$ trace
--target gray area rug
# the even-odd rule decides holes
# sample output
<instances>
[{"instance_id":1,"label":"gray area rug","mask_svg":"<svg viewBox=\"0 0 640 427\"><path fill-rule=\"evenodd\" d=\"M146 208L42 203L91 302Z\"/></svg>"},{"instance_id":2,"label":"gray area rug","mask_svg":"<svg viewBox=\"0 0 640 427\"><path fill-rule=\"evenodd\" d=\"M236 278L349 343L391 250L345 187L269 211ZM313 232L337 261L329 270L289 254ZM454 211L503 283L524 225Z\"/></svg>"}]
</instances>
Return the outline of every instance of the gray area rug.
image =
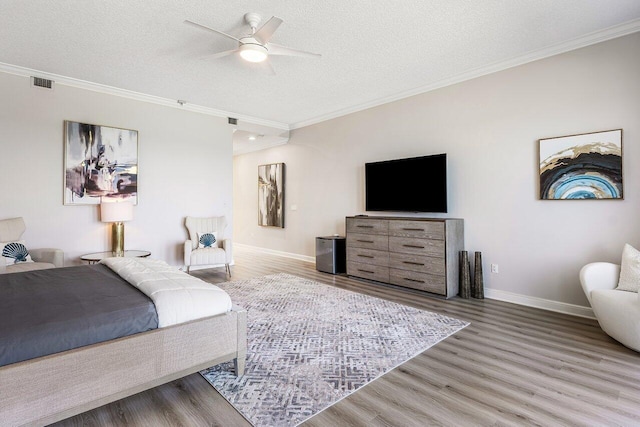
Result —
<instances>
[{"instance_id":1,"label":"gray area rug","mask_svg":"<svg viewBox=\"0 0 640 427\"><path fill-rule=\"evenodd\" d=\"M277 274L249 280L230 282L217 285L229 293L233 302L248 311L248 350L245 375L239 378L234 376L232 363L222 364L200 372L253 426L295 426L370 382L468 325L468 323L438 314L345 290L286 274Z\"/></svg>"}]
</instances>

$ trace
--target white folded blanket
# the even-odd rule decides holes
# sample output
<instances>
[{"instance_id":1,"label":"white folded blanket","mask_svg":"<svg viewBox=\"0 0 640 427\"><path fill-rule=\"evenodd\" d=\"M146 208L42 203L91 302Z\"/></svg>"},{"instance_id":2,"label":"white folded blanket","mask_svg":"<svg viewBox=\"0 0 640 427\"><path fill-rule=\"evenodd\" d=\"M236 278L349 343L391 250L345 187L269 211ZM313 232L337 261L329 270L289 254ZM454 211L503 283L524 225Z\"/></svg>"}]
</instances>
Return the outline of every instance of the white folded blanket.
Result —
<instances>
[{"instance_id":1,"label":"white folded blanket","mask_svg":"<svg viewBox=\"0 0 640 427\"><path fill-rule=\"evenodd\" d=\"M135 258L109 258L101 261L128 282L152 299L158 315L159 327L163 327L185 322L196 319L215 315L231 311L232 303L228 294L218 287L191 276L159 260Z\"/></svg>"}]
</instances>

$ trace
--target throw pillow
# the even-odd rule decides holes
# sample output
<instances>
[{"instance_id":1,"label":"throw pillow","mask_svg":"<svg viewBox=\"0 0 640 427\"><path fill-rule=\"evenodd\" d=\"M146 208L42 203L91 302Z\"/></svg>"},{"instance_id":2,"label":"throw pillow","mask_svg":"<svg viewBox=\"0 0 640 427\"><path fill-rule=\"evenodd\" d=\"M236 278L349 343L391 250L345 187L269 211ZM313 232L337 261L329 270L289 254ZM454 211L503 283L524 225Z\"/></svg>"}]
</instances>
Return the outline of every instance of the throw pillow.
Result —
<instances>
[{"instance_id":1,"label":"throw pillow","mask_svg":"<svg viewBox=\"0 0 640 427\"><path fill-rule=\"evenodd\" d=\"M213 232L199 233L198 231L198 249L209 248L218 248L217 236L217 232Z\"/></svg>"},{"instance_id":2,"label":"throw pillow","mask_svg":"<svg viewBox=\"0 0 640 427\"><path fill-rule=\"evenodd\" d=\"M19 263L24 262L33 262L29 253L23 241L18 241L14 242L0 243L0 253L5 265L10 265Z\"/></svg>"},{"instance_id":3,"label":"throw pillow","mask_svg":"<svg viewBox=\"0 0 640 427\"><path fill-rule=\"evenodd\" d=\"M629 244L625 244L622 255L620 276L617 289L625 291L638 292L640 288L640 252Z\"/></svg>"}]
</instances>

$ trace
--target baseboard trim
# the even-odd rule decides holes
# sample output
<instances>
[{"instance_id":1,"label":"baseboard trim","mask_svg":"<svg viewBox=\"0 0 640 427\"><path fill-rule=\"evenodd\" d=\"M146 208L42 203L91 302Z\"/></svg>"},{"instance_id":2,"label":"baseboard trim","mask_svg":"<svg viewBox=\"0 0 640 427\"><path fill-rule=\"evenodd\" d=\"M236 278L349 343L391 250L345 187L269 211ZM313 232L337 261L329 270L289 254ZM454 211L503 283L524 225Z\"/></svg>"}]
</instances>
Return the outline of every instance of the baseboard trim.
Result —
<instances>
[{"instance_id":1,"label":"baseboard trim","mask_svg":"<svg viewBox=\"0 0 640 427\"><path fill-rule=\"evenodd\" d=\"M486 298L508 302L530 307L538 308L550 311L572 315L585 318L595 319L594 313L590 307L576 305L535 297L499 290L489 288L485 288L484 293Z\"/></svg>"},{"instance_id":2,"label":"baseboard trim","mask_svg":"<svg viewBox=\"0 0 640 427\"><path fill-rule=\"evenodd\" d=\"M487 298L546 310L591 319L595 319L595 315L590 307L582 306L550 300L499 290L488 288L484 288L484 296ZM315 263L315 257L308 256L248 245L234 242L234 246L242 250L264 253L290 258L312 263Z\"/></svg>"},{"instance_id":3,"label":"baseboard trim","mask_svg":"<svg viewBox=\"0 0 640 427\"><path fill-rule=\"evenodd\" d=\"M315 257L286 252L244 244L234 242L233 245L243 250L264 253L299 260L306 262L315 263Z\"/></svg>"}]
</instances>

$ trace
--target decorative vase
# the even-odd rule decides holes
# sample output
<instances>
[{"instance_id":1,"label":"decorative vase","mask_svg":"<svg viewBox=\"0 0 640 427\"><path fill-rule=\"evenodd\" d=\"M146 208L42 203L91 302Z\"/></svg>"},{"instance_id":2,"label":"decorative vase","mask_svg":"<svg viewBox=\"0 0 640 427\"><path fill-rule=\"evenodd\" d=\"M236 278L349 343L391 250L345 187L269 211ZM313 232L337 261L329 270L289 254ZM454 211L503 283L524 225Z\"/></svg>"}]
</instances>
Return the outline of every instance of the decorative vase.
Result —
<instances>
[{"instance_id":1,"label":"decorative vase","mask_svg":"<svg viewBox=\"0 0 640 427\"><path fill-rule=\"evenodd\" d=\"M484 299L483 280L482 261L482 257L481 252L475 252L474 271L474 277L472 290L472 294L473 298L480 299Z\"/></svg>"},{"instance_id":2,"label":"decorative vase","mask_svg":"<svg viewBox=\"0 0 640 427\"><path fill-rule=\"evenodd\" d=\"M469 299L471 295L471 276L469 259L467 251L460 251L460 271L459 296L465 299Z\"/></svg>"}]
</instances>

